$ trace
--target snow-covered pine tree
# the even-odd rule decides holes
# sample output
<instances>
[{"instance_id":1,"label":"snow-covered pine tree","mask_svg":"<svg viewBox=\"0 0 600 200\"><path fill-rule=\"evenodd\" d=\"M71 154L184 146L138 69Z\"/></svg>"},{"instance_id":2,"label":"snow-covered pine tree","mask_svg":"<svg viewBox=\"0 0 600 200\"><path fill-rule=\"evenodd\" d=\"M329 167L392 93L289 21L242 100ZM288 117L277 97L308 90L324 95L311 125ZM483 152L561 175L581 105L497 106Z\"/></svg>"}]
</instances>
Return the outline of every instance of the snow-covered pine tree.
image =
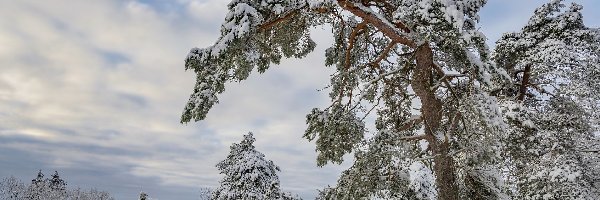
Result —
<instances>
[{"instance_id":1,"label":"snow-covered pine tree","mask_svg":"<svg viewBox=\"0 0 600 200\"><path fill-rule=\"evenodd\" d=\"M66 183L65 181L61 179L57 171L52 175L52 178L48 178L44 179L44 175L41 170L40 170L35 178L29 186L29 198L32 199L46 200L53 199L63 199L67 198Z\"/></svg>"},{"instance_id":2,"label":"snow-covered pine tree","mask_svg":"<svg viewBox=\"0 0 600 200\"><path fill-rule=\"evenodd\" d=\"M44 175L40 169L36 177L37 178L32 179L31 183L28 188L28 197L26 198L33 200L42 200L47 198L45 198L50 192L47 182L44 178Z\"/></svg>"},{"instance_id":3,"label":"snow-covered pine tree","mask_svg":"<svg viewBox=\"0 0 600 200\"><path fill-rule=\"evenodd\" d=\"M49 183L50 188L57 191L65 191L66 189L66 185L67 185L65 181L61 179L57 171L55 171L55 172L52 176L52 178L47 180Z\"/></svg>"},{"instance_id":4,"label":"snow-covered pine tree","mask_svg":"<svg viewBox=\"0 0 600 200\"><path fill-rule=\"evenodd\" d=\"M16 178L11 176L11 177L3 179L0 183L0 199L5 200L22 200L26 199L27 195L27 190L25 184L20 181L20 180Z\"/></svg>"},{"instance_id":5,"label":"snow-covered pine tree","mask_svg":"<svg viewBox=\"0 0 600 200\"><path fill-rule=\"evenodd\" d=\"M147 200L148 196L145 192L141 191L143 192L140 192L139 200Z\"/></svg>"},{"instance_id":6,"label":"snow-covered pine tree","mask_svg":"<svg viewBox=\"0 0 600 200\"><path fill-rule=\"evenodd\" d=\"M32 179L31 184L33 185L37 184L41 184L41 183L45 182L44 177L43 179L44 175L42 172L42 170L39 170L37 175L36 178Z\"/></svg>"},{"instance_id":7,"label":"snow-covered pine tree","mask_svg":"<svg viewBox=\"0 0 600 200\"><path fill-rule=\"evenodd\" d=\"M279 179L276 173L280 169L271 160L267 160L264 154L256 150L253 144L255 140L251 132L243 136L245 138L239 143L234 143L230 148L230 152L226 159L220 162L216 165L220 172L224 177L220 182L220 186L213 191L212 195L212 199L224 200L237 199L263 199L267 200L276 199L297 199L288 193L282 192L280 188L280 184Z\"/></svg>"},{"instance_id":8,"label":"snow-covered pine tree","mask_svg":"<svg viewBox=\"0 0 600 200\"><path fill-rule=\"evenodd\" d=\"M329 191L346 191L350 188L360 188L362 192L354 194L356 198L387 192L396 197L420 196L428 199L432 194L442 199L458 199L461 194L462 180L469 175L478 175L477 180L494 180L486 176L495 170L490 164L497 160L496 149L499 145L495 134L505 128L502 119L496 108L495 99L486 94L486 90L494 87L492 78L508 80L508 75L491 63L488 58L489 52L484 42L485 38L477 29L478 12L486 0L457 1L453 0L404 1L354 0L294 0L290 1L268 0L234 0L228 5L229 11L221 29L221 36L214 45L204 48L193 48L186 58L186 68L197 73L197 83L181 118L182 122L204 119L209 110L218 100L217 95L224 91L226 82L241 81L247 78L254 68L263 73L272 63L277 64L284 57L302 58L316 47L309 34L310 28L327 24L333 27L335 44L326 51L326 65L337 69L331 80L331 106L324 109L315 108L307 117L308 128L304 137L316 141L318 156L317 165L322 166L329 162L340 163L343 156L362 146L364 151L356 154L357 163L365 163L364 167L357 165L347 171L336 189ZM366 141L364 119L374 109L377 115L375 139ZM429 143L425 149L420 149L419 140ZM376 183L353 186L367 180ZM499 188L482 188L496 193ZM431 193L432 187L438 189L436 194ZM432 177L432 182L422 177ZM394 185L383 184L389 182L398 183ZM412 169L421 170L408 173Z\"/></svg>"},{"instance_id":9,"label":"snow-covered pine tree","mask_svg":"<svg viewBox=\"0 0 600 200\"><path fill-rule=\"evenodd\" d=\"M598 131L600 95L600 31L596 28L589 28L584 25L581 12L582 6L573 3L568 7L560 1L552 1L537 9L525 27L519 32L505 34L497 43L497 47L494 57L499 66L504 67L513 77L516 86L500 92L505 96L502 103L506 105L508 120L513 123L506 142L507 163L511 178L515 183L517 192L516 199L600 199L600 189L598 185L599 163L589 162L596 156L589 148L599 141L593 133Z\"/></svg>"}]
</instances>

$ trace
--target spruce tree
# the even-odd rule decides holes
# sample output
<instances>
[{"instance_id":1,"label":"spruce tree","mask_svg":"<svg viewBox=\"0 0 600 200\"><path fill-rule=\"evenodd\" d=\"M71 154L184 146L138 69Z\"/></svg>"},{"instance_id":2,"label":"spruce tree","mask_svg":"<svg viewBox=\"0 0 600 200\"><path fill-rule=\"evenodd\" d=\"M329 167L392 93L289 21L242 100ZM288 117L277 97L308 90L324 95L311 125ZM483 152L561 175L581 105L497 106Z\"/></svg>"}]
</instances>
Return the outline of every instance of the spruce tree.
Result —
<instances>
[{"instance_id":1,"label":"spruce tree","mask_svg":"<svg viewBox=\"0 0 600 200\"><path fill-rule=\"evenodd\" d=\"M264 154L256 150L253 144L255 140L251 132L243 136L245 138L239 143L234 143L230 148L230 152L226 159L220 162L216 165L220 172L225 176L220 182L220 186L213 191L212 195L212 199L226 200L233 199L293 199L291 195L281 192L279 179L276 173L281 170L271 160L267 160Z\"/></svg>"},{"instance_id":2,"label":"spruce tree","mask_svg":"<svg viewBox=\"0 0 600 200\"><path fill-rule=\"evenodd\" d=\"M148 196L145 192L140 192L139 200L147 200Z\"/></svg>"},{"instance_id":3,"label":"spruce tree","mask_svg":"<svg viewBox=\"0 0 600 200\"><path fill-rule=\"evenodd\" d=\"M55 171L55 172L52 176L52 178L47 180L49 183L50 188L57 191L62 191L66 190L66 185L67 185L65 181L61 179L57 171Z\"/></svg>"},{"instance_id":4,"label":"spruce tree","mask_svg":"<svg viewBox=\"0 0 600 200\"><path fill-rule=\"evenodd\" d=\"M32 179L31 183L28 188L28 199L33 200L45 200L47 195L50 193L47 182L44 178L44 175L40 169L37 175L34 179Z\"/></svg>"}]
</instances>

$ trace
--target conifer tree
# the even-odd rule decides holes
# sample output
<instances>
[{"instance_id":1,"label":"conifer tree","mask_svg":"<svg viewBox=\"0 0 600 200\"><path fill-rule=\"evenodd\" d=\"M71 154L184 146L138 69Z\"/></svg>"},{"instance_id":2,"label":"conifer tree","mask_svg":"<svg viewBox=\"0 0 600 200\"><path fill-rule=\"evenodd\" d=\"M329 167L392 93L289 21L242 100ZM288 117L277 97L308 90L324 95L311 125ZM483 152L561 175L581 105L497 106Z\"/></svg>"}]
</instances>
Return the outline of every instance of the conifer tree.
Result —
<instances>
[{"instance_id":1,"label":"conifer tree","mask_svg":"<svg viewBox=\"0 0 600 200\"><path fill-rule=\"evenodd\" d=\"M11 176L11 177L3 179L0 183L0 199L7 200L22 200L26 199L27 195L27 189L24 183L23 183L19 180L16 178Z\"/></svg>"},{"instance_id":2,"label":"conifer tree","mask_svg":"<svg viewBox=\"0 0 600 200\"><path fill-rule=\"evenodd\" d=\"M148 196L145 192L140 192L139 200L147 200Z\"/></svg>"},{"instance_id":3,"label":"conifer tree","mask_svg":"<svg viewBox=\"0 0 600 200\"><path fill-rule=\"evenodd\" d=\"M28 188L29 192L28 193L28 199L33 200L40 200L45 199L45 197L50 191L48 187L47 181L44 179L44 175L40 169L37 175L34 179L32 179L31 183Z\"/></svg>"},{"instance_id":4,"label":"conifer tree","mask_svg":"<svg viewBox=\"0 0 600 200\"><path fill-rule=\"evenodd\" d=\"M55 172L52 176L52 178L47 180L51 189L57 191L65 191L66 189L66 185L67 185L65 181L61 179L57 171L55 171Z\"/></svg>"},{"instance_id":5,"label":"conifer tree","mask_svg":"<svg viewBox=\"0 0 600 200\"><path fill-rule=\"evenodd\" d=\"M285 57L303 58L317 45L310 37L310 28L325 25L332 27L334 44L325 51L325 65L336 69L329 82L331 105L325 108L315 108L306 116L307 128L303 137L316 143L317 165L322 166L329 163L341 163L344 155L354 152L354 165L342 173L337 185L320 192L322 198L353 199L375 197L409 199L508 199L516 186L519 194L514 197L538 198L521 192L549 191L539 198L585 197L594 198L592 189L567 190L568 195L553 195L562 187L536 185L522 180L534 180L524 176L533 171L542 172L537 183L558 178L590 189L590 175L577 176L587 162L571 143L587 143L599 117L595 112L571 113L577 110L592 110L600 105L594 91L598 91L598 30L585 27L581 19L581 6L573 5L563 13L559 12L562 4L560 0L554 0L538 9L522 32L505 35L498 43L498 48L491 52L485 44L485 35L478 30L479 11L487 0L409 0L391 1L369 0L232 0L218 40L207 48L192 48L186 59L185 69L196 72L197 82L181 117L182 123L204 119L212 106L218 102L217 95L225 91L225 83L243 81L255 70L261 73ZM564 150L536 160L529 152L555 150L554 144ZM376 114L375 130L368 132L365 127L365 117ZM534 160L534 167L528 168L520 165ZM545 103L537 102L547 92L553 98L543 98ZM522 144L524 138L533 138L534 142ZM548 141L556 141L553 145L541 144ZM552 120L560 123L551 125Z\"/></svg>"},{"instance_id":6,"label":"conifer tree","mask_svg":"<svg viewBox=\"0 0 600 200\"><path fill-rule=\"evenodd\" d=\"M496 62L510 72L515 83L515 87L502 91L503 103L507 109L507 118L513 125L507 138L506 147L507 156L512 165L508 166L517 185L518 199L600 199L600 190L597 186L598 163L585 162L590 156L587 145L594 142L594 132L598 131L597 119L600 115L596 112L600 105L600 96L598 92L600 79L600 31L596 28L589 28L584 25L581 11L583 6L573 3L568 7L560 1L553 1L538 8L525 27L519 32L505 34L497 43L495 58Z\"/></svg>"},{"instance_id":7,"label":"conifer tree","mask_svg":"<svg viewBox=\"0 0 600 200\"><path fill-rule=\"evenodd\" d=\"M220 182L220 186L213 191L212 195L212 199L226 200L233 199L294 199L292 196L281 191L279 179L276 173L281 170L272 161L265 158L265 155L256 150L253 144L255 140L251 132L243 136L245 138L239 143L234 143L230 148L230 152L226 159L218 163L217 167L222 175L226 176Z\"/></svg>"}]
</instances>

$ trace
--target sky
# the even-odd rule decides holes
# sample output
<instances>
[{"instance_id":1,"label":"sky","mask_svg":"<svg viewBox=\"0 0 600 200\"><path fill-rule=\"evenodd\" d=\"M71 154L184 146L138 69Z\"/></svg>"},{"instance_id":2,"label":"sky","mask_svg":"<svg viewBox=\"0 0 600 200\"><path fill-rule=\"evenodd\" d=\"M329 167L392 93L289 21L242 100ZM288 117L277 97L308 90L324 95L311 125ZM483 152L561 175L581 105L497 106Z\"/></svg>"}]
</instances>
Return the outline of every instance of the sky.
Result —
<instances>
[{"instance_id":1,"label":"sky","mask_svg":"<svg viewBox=\"0 0 600 200\"><path fill-rule=\"evenodd\" d=\"M288 59L263 74L254 73L246 82L227 84L227 90L219 97L220 103L213 107L204 121L184 125L179 123L180 115L194 86L195 74L184 70L184 59L190 48L210 46L219 35L220 25L226 13L227 0L84 0L78 1L56 0L0 0L0 178L14 176L25 181L32 180L40 169L48 176L57 170L70 187L96 188L110 192L117 200L136 199L142 189L154 199L198 200L200 187L216 187L221 177L214 166L228 154L230 145L241 140L243 134L252 131L256 139L255 146L283 170L279 173L282 189L298 194L306 199L314 198L318 189L334 184L340 172L350 166L351 156L345 156L347 161L341 165L316 166L315 144L301 138L305 128L305 116L312 108L328 106L327 93L317 91L325 87L332 71L324 66L323 50L331 44L331 32L325 28L315 28L312 34L318 45L315 51L302 60ZM534 9L546 1L536 0L490 0L481 13L481 30L488 36L490 47L504 32L517 31L525 24ZM584 6L584 18L587 26L600 27L599 1L591 0L576 1Z\"/></svg>"}]
</instances>

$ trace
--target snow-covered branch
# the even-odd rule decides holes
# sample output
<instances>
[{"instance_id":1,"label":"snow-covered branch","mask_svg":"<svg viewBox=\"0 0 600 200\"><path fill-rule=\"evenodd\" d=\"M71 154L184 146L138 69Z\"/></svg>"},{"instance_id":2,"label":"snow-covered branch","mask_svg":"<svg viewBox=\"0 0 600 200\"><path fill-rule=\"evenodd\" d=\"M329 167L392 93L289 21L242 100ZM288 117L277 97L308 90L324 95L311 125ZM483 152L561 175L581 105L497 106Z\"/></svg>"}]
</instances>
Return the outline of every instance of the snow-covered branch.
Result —
<instances>
[{"instance_id":1,"label":"snow-covered branch","mask_svg":"<svg viewBox=\"0 0 600 200\"><path fill-rule=\"evenodd\" d=\"M403 33L403 31L397 28L390 22L386 19L381 17L375 12L371 10L371 9L359 4L356 4L347 0L338 0L338 4L345 9L373 25L393 41L403 44L407 46L415 48L417 45L415 42L407 38Z\"/></svg>"}]
</instances>

